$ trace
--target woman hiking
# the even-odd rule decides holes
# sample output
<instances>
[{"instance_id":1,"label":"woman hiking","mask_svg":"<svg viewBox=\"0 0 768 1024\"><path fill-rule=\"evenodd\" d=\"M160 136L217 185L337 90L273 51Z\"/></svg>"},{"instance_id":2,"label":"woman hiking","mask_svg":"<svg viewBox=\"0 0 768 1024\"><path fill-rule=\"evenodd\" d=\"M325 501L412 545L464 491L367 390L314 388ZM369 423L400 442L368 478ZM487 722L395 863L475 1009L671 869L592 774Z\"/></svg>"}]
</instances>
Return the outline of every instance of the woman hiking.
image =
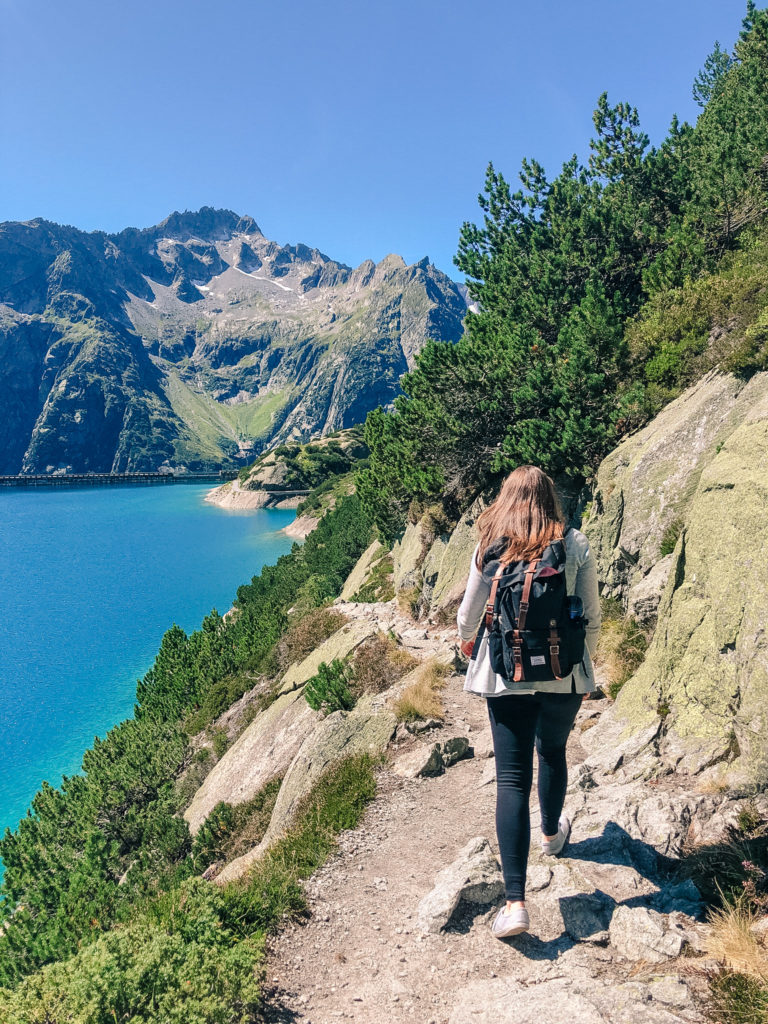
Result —
<instances>
[{"instance_id":1,"label":"woman hiking","mask_svg":"<svg viewBox=\"0 0 768 1024\"><path fill-rule=\"evenodd\" d=\"M557 856L568 841L571 823L562 812L567 784L566 743L584 694L595 690L591 657L601 625L596 566L586 537L576 529L567 529L552 479L538 468L523 465L507 477L496 500L478 517L479 542L474 551L467 588L456 618L462 651L470 660L464 689L487 698L496 762L497 789L496 824L507 902L494 919L491 932L500 939L527 931L530 923L525 904L525 881L530 842L529 796L532 782L534 742L538 757L538 793L541 815L543 853Z\"/></svg>"}]
</instances>

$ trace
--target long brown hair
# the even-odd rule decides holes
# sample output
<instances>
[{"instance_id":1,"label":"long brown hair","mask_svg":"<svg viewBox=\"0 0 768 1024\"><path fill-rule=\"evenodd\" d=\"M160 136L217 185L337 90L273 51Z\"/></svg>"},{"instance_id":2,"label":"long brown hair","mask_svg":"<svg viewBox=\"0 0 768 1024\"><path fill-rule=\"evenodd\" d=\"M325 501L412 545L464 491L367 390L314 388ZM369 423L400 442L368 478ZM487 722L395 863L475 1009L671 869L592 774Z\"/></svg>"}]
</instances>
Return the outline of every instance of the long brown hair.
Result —
<instances>
[{"instance_id":1,"label":"long brown hair","mask_svg":"<svg viewBox=\"0 0 768 1024\"><path fill-rule=\"evenodd\" d=\"M529 561L540 556L549 544L565 535L565 523L552 478L535 466L520 466L507 477L496 500L479 515L477 523L480 538L477 558L478 568L482 569L485 555L491 547L506 542L498 556L503 563L522 560Z\"/></svg>"}]
</instances>

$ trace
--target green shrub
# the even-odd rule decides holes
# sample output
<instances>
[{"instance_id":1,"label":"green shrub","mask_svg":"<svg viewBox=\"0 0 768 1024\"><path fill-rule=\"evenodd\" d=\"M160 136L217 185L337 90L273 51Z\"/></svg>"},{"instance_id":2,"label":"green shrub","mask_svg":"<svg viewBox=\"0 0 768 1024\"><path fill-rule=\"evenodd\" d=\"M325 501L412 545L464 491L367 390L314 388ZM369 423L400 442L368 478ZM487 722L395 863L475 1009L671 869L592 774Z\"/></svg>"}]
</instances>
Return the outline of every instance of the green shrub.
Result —
<instances>
[{"instance_id":1,"label":"green shrub","mask_svg":"<svg viewBox=\"0 0 768 1024\"><path fill-rule=\"evenodd\" d=\"M757 979L729 971L723 970L710 977L710 997L709 1001L710 1019L721 1024L765 1024L768 1019L768 987Z\"/></svg>"},{"instance_id":2,"label":"green shrub","mask_svg":"<svg viewBox=\"0 0 768 1024\"><path fill-rule=\"evenodd\" d=\"M69 959L46 966L24 981L13 991L0 988L0 1024L111 1024L123 1020L138 1024L250 1024L259 1008L265 932L278 926L286 915L303 910L306 901L300 883L328 858L340 830L354 828L376 791L373 758L365 754L343 759L330 767L299 806L295 826L261 858L249 875L222 888L192 878L149 902L129 927L120 927L100 936ZM264 811L276 784L275 779L260 794ZM235 820L219 810L219 823Z\"/></svg>"},{"instance_id":3,"label":"green shrub","mask_svg":"<svg viewBox=\"0 0 768 1024\"><path fill-rule=\"evenodd\" d=\"M353 671L349 665L338 659L334 659L330 665L323 662L319 666L317 674L307 681L304 694L308 704L315 710L321 710L328 714L338 710L350 710L355 705L355 699L349 685L353 678Z\"/></svg>"},{"instance_id":4,"label":"green shrub","mask_svg":"<svg viewBox=\"0 0 768 1024\"><path fill-rule=\"evenodd\" d=\"M214 733L213 740L213 746L214 754L217 760L221 758L229 747L229 738L225 729L219 729Z\"/></svg>"},{"instance_id":5,"label":"green shrub","mask_svg":"<svg viewBox=\"0 0 768 1024\"><path fill-rule=\"evenodd\" d=\"M258 1008L260 991L257 968L263 957L263 936L258 933L238 937L225 919L225 898L214 886L192 879L177 890L156 913L157 921L149 917L101 936L70 959L49 965L19 985L14 992L0 990L0 1023L5 1024L111 1024L125 1020L137 1024L248 1024Z\"/></svg>"}]
</instances>

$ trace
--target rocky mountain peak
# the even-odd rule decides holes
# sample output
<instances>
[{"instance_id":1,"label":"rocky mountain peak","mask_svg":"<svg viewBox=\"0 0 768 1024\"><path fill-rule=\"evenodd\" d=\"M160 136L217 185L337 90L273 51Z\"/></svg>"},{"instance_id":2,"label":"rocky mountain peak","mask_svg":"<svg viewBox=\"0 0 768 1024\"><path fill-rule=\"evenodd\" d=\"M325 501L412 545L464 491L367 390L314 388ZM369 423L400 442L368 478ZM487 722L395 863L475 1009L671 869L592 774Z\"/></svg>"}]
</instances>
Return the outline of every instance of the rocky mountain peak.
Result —
<instances>
[{"instance_id":1,"label":"rocky mountain peak","mask_svg":"<svg viewBox=\"0 0 768 1024\"><path fill-rule=\"evenodd\" d=\"M398 381L428 339L456 342L462 333L466 305L456 285L437 269L408 268L401 256L389 255L377 264L369 260L354 270L303 243L281 245L264 237L254 219L229 210L204 207L196 211L175 212L151 228L128 228L116 234L80 231L41 220L0 225L0 300L15 312L6 330L0 324L0 394L10 409L0 428L0 468L7 472L118 471L170 466L197 469L241 464L275 442L306 439L361 423L370 409L391 404L399 392Z\"/></svg>"},{"instance_id":2,"label":"rocky mountain peak","mask_svg":"<svg viewBox=\"0 0 768 1024\"><path fill-rule=\"evenodd\" d=\"M205 206L196 211L175 211L153 228L149 229L155 237L172 239L185 242L192 238L197 238L207 241L230 241L235 234L261 235L262 233L256 221L251 216L241 216L233 211Z\"/></svg>"}]
</instances>

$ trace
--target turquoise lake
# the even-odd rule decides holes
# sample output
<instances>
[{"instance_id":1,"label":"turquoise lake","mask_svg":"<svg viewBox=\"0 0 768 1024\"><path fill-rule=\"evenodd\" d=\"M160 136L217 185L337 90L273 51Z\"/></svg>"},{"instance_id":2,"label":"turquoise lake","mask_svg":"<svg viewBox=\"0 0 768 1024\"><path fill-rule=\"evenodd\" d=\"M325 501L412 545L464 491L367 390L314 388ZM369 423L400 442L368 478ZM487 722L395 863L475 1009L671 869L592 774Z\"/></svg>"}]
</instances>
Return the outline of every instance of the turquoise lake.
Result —
<instances>
[{"instance_id":1,"label":"turquoise lake","mask_svg":"<svg viewBox=\"0 0 768 1024\"><path fill-rule=\"evenodd\" d=\"M63 775L79 771L83 751L115 724L132 714L137 679L150 667L165 631L176 622L189 633L214 606L223 614L230 607L239 586L291 548L293 541L280 531L295 518L294 511L267 509L244 513L226 511L203 501L212 484L176 484L172 485L0 489L0 833L16 824L44 779L57 786Z\"/></svg>"}]
</instances>

